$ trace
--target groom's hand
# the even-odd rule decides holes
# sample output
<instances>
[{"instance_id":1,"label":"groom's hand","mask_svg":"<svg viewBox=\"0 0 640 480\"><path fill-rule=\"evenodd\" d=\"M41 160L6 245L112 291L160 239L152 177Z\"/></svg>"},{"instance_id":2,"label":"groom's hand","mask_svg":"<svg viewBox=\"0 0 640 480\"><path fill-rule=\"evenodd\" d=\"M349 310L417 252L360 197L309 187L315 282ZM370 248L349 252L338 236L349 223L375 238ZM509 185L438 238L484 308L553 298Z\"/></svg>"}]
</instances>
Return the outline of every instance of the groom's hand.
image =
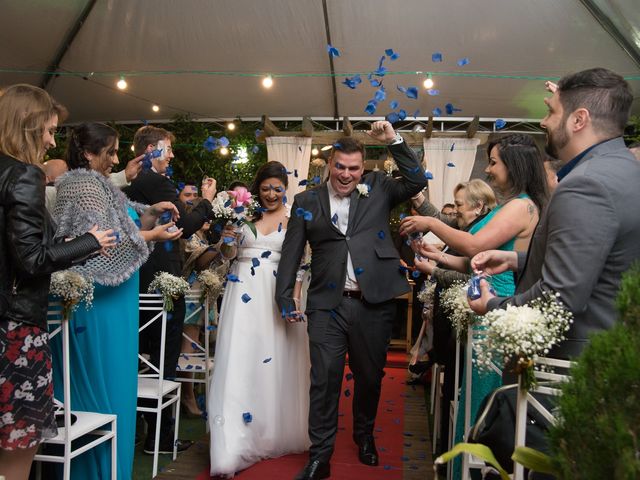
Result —
<instances>
[{"instance_id":1,"label":"groom's hand","mask_svg":"<svg viewBox=\"0 0 640 480\"><path fill-rule=\"evenodd\" d=\"M390 122L386 121L377 121L372 124L371 130L366 133L374 139L380 142L387 144L391 143L396 137L396 133L393 128Z\"/></svg>"},{"instance_id":2,"label":"groom's hand","mask_svg":"<svg viewBox=\"0 0 640 480\"><path fill-rule=\"evenodd\" d=\"M292 323L303 322L306 320L303 312L298 310L295 310L289 313L285 318L288 323Z\"/></svg>"}]
</instances>

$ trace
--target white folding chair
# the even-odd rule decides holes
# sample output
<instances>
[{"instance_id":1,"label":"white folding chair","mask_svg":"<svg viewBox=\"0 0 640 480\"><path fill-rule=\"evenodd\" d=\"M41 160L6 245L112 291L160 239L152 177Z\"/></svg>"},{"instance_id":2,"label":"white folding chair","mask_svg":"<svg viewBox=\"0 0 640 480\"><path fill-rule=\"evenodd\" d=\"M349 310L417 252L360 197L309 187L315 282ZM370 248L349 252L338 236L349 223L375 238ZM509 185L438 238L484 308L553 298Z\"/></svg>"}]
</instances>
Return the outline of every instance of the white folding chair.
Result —
<instances>
[{"instance_id":1,"label":"white folding chair","mask_svg":"<svg viewBox=\"0 0 640 480\"><path fill-rule=\"evenodd\" d=\"M192 383L200 383L205 385L205 409L208 404L208 390L210 375L213 368L213 359L210 354L209 344L210 332L215 326L209 322L210 308L216 308L215 304L211 307L208 296L205 296L204 303L200 303L202 290L190 290L185 296L185 302L190 303L199 304L197 308L187 314L185 318L185 322L191 318L203 315L205 320L204 342L200 344L199 339L193 339L184 332L181 335L188 340L196 351L192 353L181 353L178 360L177 371L183 373L189 373L194 375L189 377L180 376L175 379L181 382Z\"/></svg>"},{"instance_id":2,"label":"white folding chair","mask_svg":"<svg viewBox=\"0 0 640 480\"><path fill-rule=\"evenodd\" d=\"M533 396L532 392L540 393L552 396L559 396L562 391L558 388L560 384L569 380L569 376L566 374L555 373L554 369L558 368L567 371L574 363L567 360L556 359L547 357L541 357L536 360L536 364L549 368L550 371L534 370L534 374L538 384L529 391L525 390L523 386L523 377L521 373L518 377L518 391L516 403L516 421L515 446L524 446L526 438L527 412L529 402L550 424L555 424L556 420L552 413ZM524 476L524 467L520 464L514 461L514 480L523 480Z\"/></svg>"},{"instance_id":3,"label":"white folding chair","mask_svg":"<svg viewBox=\"0 0 640 480\"><path fill-rule=\"evenodd\" d=\"M37 453L34 458L36 462L51 462L63 464L63 480L70 480L71 460L85 452L104 442L111 441L111 480L117 480L117 415L107 414L71 410L69 347L69 320L63 317L61 302L51 302L48 307L47 316L50 330L49 339L61 334L62 347L63 401L54 400L57 412L63 412L64 425L58 428L57 436L43 441L41 445L60 445L64 446L62 454L46 453ZM85 444L80 446L75 446L71 443L85 436L94 438ZM41 479L41 465L38 463L36 467L36 478ZM73 424L71 418L72 412L76 418Z\"/></svg>"},{"instance_id":4,"label":"white folding chair","mask_svg":"<svg viewBox=\"0 0 640 480\"><path fill-rule=\"evenodd\" d=\"M152 478L157 476L159 448L161 425L161 413L167 407L172 406L175 420L173 450L173 460L177 458L177 444L179 425L179 416L181 389L181 383L164 379L164 363L167 320L167 312L164 308L163 297L159 294L139 294L139 310L156 312L154 316L139 328L139 332L143 331L155 322L161 322L161 333L159 361L159 365L152 364L149 359L139 353L138 358L148 368L138 375L138 399L155 400L156 407L137 406L137 412L153 412L156 416Z\"/></svg>"}]
</instances>

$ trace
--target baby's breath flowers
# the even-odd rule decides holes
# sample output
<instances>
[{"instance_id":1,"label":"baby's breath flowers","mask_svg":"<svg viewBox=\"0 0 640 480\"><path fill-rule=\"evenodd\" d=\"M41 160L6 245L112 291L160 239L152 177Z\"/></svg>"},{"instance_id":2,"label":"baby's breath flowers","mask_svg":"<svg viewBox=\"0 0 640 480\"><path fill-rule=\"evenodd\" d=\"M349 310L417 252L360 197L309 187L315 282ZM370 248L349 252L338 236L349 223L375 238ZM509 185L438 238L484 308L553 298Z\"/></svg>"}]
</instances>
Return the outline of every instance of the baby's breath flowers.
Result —
<instances>
[{"instance_id":1,"label":"baby's breath flowers","mask_svg":"<svg viewBox=\"0 0 640 480\"><path fill-rule=\"evenodd\" d=\"M448 317L456 331L456 336L461 343L465 342L468 329L475 321L475 315L468 305L467 296L467 287L466 283L460 281L456 281L448 288L443 291L440 297L440 303L448 313Z\"/></svg>"},{"instance_id":2,"label":"baby's breath flowers","mask_svg":"<svg viewBox=\"0 0 640 480\"><path fill-rule=\"evenodd\" d=\"M80 302L84 302L87 309L91 307L93 299L94 287L92 281L76 271L70 270L65 270L52 273L50 287L50 295L60 298L63 306L62 313L64 317L68 318L71 312L75 310Z\"/></svg>"},{"instance_id":3,"label":"baby's breath flowers","mask_svg":"<svg viewBox=\"0 0 640 480\"><path fill-rule=\"evenodd\" d=\"M178 298L186 293L190 287L188 282L182 278L173 275L166 272L160 272L156 274L154 279L148 287L148 292L151 293L159 292L163 297L165 310L169 311L173 311L173 300Z\"/></svg>"},{"instance_id":4,"label":"baby's breath flowers","mask_svg":"<svg viewBox=\"0 0 640 480\"><path fill-rule=\"evenodd\" d=\"M525 375L525 386L528 390L535 382L533 375L533 367L539 356L546 356L553 346L565 339L565 334L571 326L573 316L560 301L559 294L548 292L542 297L532 300L529 304L521 306L507 306L505 310L492 310L480 318L480 326L485 328L483 333L474 344L479 369L488 369L494 360L506 362L511 359L516 359L515 372Z\"/></svg>"}]
</instances>

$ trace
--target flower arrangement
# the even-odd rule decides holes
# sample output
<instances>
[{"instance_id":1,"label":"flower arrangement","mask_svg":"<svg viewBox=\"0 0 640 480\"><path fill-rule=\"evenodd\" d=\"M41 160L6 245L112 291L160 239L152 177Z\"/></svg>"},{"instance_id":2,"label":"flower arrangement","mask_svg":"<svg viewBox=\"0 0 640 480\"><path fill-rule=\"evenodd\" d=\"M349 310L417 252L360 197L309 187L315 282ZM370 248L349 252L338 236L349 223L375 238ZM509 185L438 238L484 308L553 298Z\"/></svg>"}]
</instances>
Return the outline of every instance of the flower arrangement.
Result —
<instances>
[{"instance_id":1,"label":"flower arrangement","mask_svg":"<svg viewBox=\"0 0 640 480\"><path fill-rule=\"evenodd\" d=\"M67 319L71 312L76 310L79 303L84 302L87 309L91 307L93 299L94 288L93 283L90 279L75 271L71 270L65 270L52 273L50 287L50 295L60 298L63 306L62 314Z\"/></svg>"},{"instance_id":2,"label":"flower arrangement","mask_svg":"<svg viewBox=\"0 0 640 480\"><path fill-rule=\"evenodd\" d=\"M245 188L241 187L234 191L229 192L225 191L220 192L214 199L212 203L213 213L217 223L228 224L234 224L238 226L245 224L250 228L253 233L257 236L255 225L249 219L253 217L261 208L259 204Z\"/></svg>"},{"instance_id":3,"label":"flower arrangement","mask_svg":"<svg viewBox=\"0 0 640 480\"><path fill-rule=\"evenodd\" d=\"M159 292L163 297L165 310L169 311L169 312L173 310L173 300L183 295L188 291L190 287L188 282L182 278L165 272L158 272L148 287L148 292L151 293Z\"/></svg>"},{"instance_id":4,"label":"flower arrangement","mask_svg":"<svg viewBox=\"0 0 640 480\"><path fill-rule=\"evenodd\" d=\"M201 303L204 303L205 297L208 297L211 302L215 302L220 295L222 294L224 286L224 275L217 269L214 270L210 269L204 269L197 275L197 279L201 286L202 292ZM222 267L226 269L226 265Z\"/></svg>"},{"instance_id":5,"label":"flower arrangement","mask_svg":"<svg viewBox=\"0 0 640 480\"><path fill-rule=\"evenodd\" d=\"M430 281L424 283L422 288L417 295L417 299L422 303L424 307L427 307L433 303L436 285L436 282Z\"/></svg>"},{"instance_id":6,"label":"flower arrangement","mask_svg":"<svg viewBox=\"0 0 640 480\"><path fill-rule=\"evenodd\" d=\"M393 171L397 170L398 168L394 160L389 158L388 159L384 161L383 166L384 169L387 175L387 176L391 176Z\"/></svg>"},{"instance_id":7,"label":"flower arrangement","mask_svg":"<svg viewBox=\"0 0 640 480\"><path fill-rule=\"evenodd\" d=\"M359 196L364 197L368 197L371 189L371 186L365 183L360 183L356 185L356 186Z\"/></svg>"},{"instance_id":8,"label":"flower arrangement","mask_svg":"<svg viewBox=\"0 0 640 480\"><path fill-rule=\"evenodd\" d=\"M461 343L465 342L468 329L475 321L475 315L468 305L467 296L467 285L461 281L456 281L448 288L443 291L440 297L440 302L447 312L450 320L456 332L456 336Z\"/></svg>"},{"instance_id":9,"label":"flower arrangement","mask_svg":"<svg viewBox=\"0 0 640 480\"><path fill-rule=\"evenodd\" d=\"M479 368L487 369L496 356L505 361L514 358L518 359L515 367L516 373L524 374L525 388L529 389L536 382L533 373L533 367L539 355L547 355L552 346L562 341L572 322L572 313L566 309L559 299L559 294L547 292L543 297L532 300L529 304L521 306L509 306L504 310L492 310L480 318L480 325L486 329L474 344Z\"/></svg>"}]
</instances>

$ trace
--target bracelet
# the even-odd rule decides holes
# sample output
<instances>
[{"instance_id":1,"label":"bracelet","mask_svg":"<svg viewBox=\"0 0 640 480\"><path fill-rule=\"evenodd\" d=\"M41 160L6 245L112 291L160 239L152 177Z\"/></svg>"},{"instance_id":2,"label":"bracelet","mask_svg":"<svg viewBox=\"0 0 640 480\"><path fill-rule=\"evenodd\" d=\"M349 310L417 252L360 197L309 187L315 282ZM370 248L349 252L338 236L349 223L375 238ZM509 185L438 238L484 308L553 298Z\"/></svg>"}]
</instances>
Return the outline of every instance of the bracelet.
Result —
<instances>
[{"instance_id":1,"label":"bracelet","mask_svg":"<svg viewBox=\"0 0 640 480\"><path fill-rule=\"evenodd\" d=\"M439 263L444 264L448 263L446 261L446 255L443 251L441 254L440 262Z\"/></svg>"}]
</instances>

